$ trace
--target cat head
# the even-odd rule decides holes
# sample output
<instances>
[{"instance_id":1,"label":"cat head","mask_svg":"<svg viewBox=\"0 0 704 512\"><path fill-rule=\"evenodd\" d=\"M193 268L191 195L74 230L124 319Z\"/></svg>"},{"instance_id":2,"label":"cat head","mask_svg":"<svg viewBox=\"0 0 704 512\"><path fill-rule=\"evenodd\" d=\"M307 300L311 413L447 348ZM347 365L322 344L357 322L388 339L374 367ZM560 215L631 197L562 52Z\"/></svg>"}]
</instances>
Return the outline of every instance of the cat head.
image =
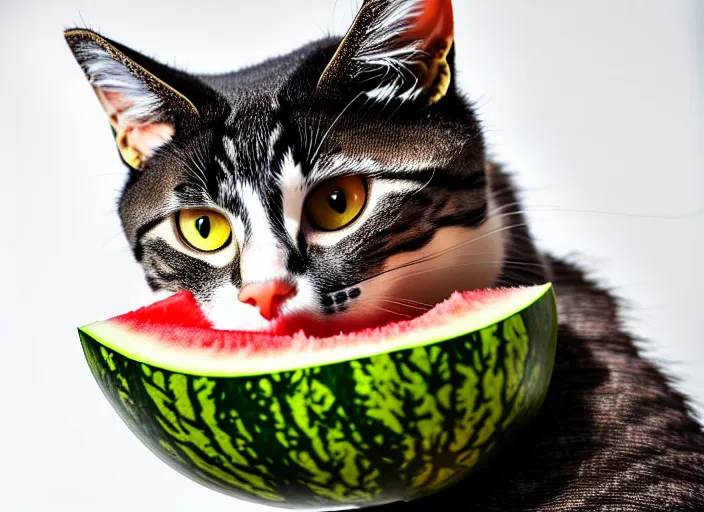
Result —
<instances>
[{"instance_id":1,"label":"cat head","mask_svg":"<svg viewBox=\"0 0 704 512\"><path fill-rule=\"evenodd\" d=\"M108 116L128 178L119 201L119 212L127 239L153 290L191 290L217 328L252 330L315 325L319 331L339 331L414 316L459 290L492 286L500 272L503 248L499 222L489 214L491 200L487 190L483 134L472 110L455 85L453 10L450 0L366 0L345 38L318 41L286 55L240 71L221 75L193 75L172 69L85 28L66 31L66 39Z\"/></svg>"}]
</instances>

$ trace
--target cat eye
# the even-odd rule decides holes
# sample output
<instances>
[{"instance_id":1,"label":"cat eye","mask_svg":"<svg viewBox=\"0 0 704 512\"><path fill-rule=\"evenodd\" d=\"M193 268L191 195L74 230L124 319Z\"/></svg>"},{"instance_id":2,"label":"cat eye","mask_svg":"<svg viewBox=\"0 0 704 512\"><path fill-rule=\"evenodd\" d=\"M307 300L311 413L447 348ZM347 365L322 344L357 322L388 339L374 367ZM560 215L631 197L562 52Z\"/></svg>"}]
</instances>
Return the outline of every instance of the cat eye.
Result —
<instances>
[{"instance_id":1,"label":"cat eye","mask_svg":"<svg viewBox=\"0 0 704 512\"><path fill-rule=\"evenodd\" d=\"M186 244L199 251L204 252L213 252L222 249L230 242L232 232L231 227L227 219L221 214L212 210L204 209L187 209L179 212L176 217L176 222L180 236Z\"/></svg>"},{"instance_id":2,"label":"cat eye","mask_svg":"<svg viewBox=\"0 0 704 512\"><path fill-rule=\"evenodd\" d=\"M314 228L323 231L336 231L349 225L359 217L365 207L367 199L367 182L363 177L356 175L351 175L331 179L323 183L313 190L306 200L305 208L308 219Z\"/></svg>"}]
</instances>

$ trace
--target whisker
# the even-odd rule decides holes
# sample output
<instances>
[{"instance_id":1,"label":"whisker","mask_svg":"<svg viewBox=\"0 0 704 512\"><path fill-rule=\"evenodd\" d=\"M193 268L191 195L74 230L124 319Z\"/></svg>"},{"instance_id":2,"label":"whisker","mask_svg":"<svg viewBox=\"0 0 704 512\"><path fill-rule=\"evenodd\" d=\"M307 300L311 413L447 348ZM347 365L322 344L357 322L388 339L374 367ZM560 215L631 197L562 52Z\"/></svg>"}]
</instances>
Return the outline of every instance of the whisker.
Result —
<instances>
[{"instance_id":1,"label":"whisker","mask_svg":"<svg viewBox=\"0 0 704 512\"><path fill-rule=\"evenodd\" d=\"M538 205L530 206L530 205L509 213L515 215L523 213L543 212L554 213L577 213L632 218L638 218L656 220L678 220L694 218L704 215L704 207L698 209L692 212L681 214L655 215L651 215L627 212L617 212L598 210L565 208L553 205ZM498 206L491 213L499 213L503 210L513 207L522 205L521 202L517 201Z\"/></svg>"},{"instance_id":2,"label":"whisker","mask_svg":"<svg viewBox=\"0 0 704 512\"><path fill-rule=\"evenodd\" d=\"M399 300L424 306L431 308L434 307L433 305L415 300L404 298L385 296L377 296L380 298L390 299L395 300Z\"/></svg>"},{"instance_id":3,"label":"whisker","mask_svg":"<svg viewBox=\"0 0 704 512\"><path fill-rule=\"evenodd\" d=\"M325 133L322 138L312 158L311 162L314 162L318 157L324 143L327 139L333 129L347 111L364 93L360 92L350 101L335 119Z\"/></svg>"},{"instance_id":4,"label":"whisker","mask_svg":"<svg viewBox=\"0 0 704 512\"><path fill-rule=\"evenodd\" d=\"M422 311L427 311L433 307L427 307L415 306L407 304L405 304L401 302L389 299L378 298L382 301L397 305L399 306Z\"/></svg>"},{"instance_id":5,"label":"whisker","mask_svg":"<svg viewBox=\"0 0 704 512\"><path fill-rule=\"evenodd\" d=\"M500 263L506 263L505 260L495 260L491 261L482 261L476 262L458 263L441 266L400 276L392 281L390 283L395 283L408 278L417 276L440 270L445 270L455 268L467 267L477 265L482 265ZM514 263L508 262L508 264L516 268L529 267L541 267L541 264L521 263Z\"/></svg>"},{"instance_id":6,"label":"whisker","mask_svg":"<svg viewBox=\"0 0 704 512\"><path fill-rule=\"evenodd\" d=\"M414 318L413 317L413 316L386 309L376 305L373 305L374 308L382 311L388 313L393 314L404 317L410 319Z\"/></svg>"},{"instance_id":7,"label":"whisker","mask_svg":"<svg viewBox=\"0 0 704 512\"><path fill-rule=\"evenodd\" d=\"M415 195L421 192L430 185L431 181L434 179L436 171L437 170L433 169L431 176L427 182L419 189L414 192L410 195Z\"/></svg>"},{"instance_id":8,"label":"whisker","mask_svg":"<svg viewBox=\"0 0 704 512\"><path fill-rule=\"evenodd\" d=\"M507 209L518 206L521 206L521 204L518 200L513 202L508 203L501 205L500 205L492 210L489 214L500 213L504 210Z\"/></svg>"},{"instance_id":9,"label":"whisker","mask_svg":"<svg viewBox=\"0 0 704 512\"><path fill-rule=\"evenodd\" d=\"M370 277L358 282L357 285L379 277L382 275L415 265L431 261L460 248L488 237L494 235L510 230L528 226L527 222L514 225L505 226L476 237L464 241L425 257L405 263L397 267L385 270Z\"/></svg>"}]
</instances>

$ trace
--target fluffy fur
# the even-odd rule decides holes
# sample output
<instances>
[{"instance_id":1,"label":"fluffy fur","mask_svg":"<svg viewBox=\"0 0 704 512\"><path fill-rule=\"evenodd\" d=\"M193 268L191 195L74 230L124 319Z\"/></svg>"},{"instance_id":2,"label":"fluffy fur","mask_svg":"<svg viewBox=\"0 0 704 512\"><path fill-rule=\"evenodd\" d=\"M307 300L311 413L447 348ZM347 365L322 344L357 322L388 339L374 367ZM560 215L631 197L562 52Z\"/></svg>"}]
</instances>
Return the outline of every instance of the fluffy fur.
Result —
<instances>
[{"instance_id":1,"label":"fluffy fur","mask_svg":"<svg viewBox=\"0 0 704 512\"><path fill-rule=\"evenodd\" d=\"M167 67L89 31L71 31L66 38L94 87L130 92L151 110L157 106L173 128L173 137L130 174L118 206L125 233L153 290L191 290L215 324L222 328L261 329L273 327L253 305L238 301L238 292L249 283L279 278L297 287L297 295L282 305L281 316L289 322L302 315L335 332L417 314L460 289L554 283L558 297L560 317L557 365L549 397L536 425L491 467L449 491L415 503L386 506L388 512L440 507L479 510L704 510L704 436L682 398L654 366L641 359L629 335L623 331L616 301L570 264L541 253L532 242L508 175L486 160L481 130L472 108L452 82L454 49L445 55L447 36L438 42L443 61L419 64L412 59L426 57L421 40L400 38L425 0L367 0L347 38L321 41L251 68L221 75L192 76ZM324 232L311 225L303 210L304 199L320 182L348 174L362 175L368 183L368 201L357 221L335 232ZM199 253L180 240L173 225L176 212L191 207L216 209L231 222L232 242L216 253ZM428 68L442 74L442 87L418 88Z\"/></svg>"},{"instance_id":2,"label":"fluffy fur","mask_svg":"<svg viewBox=\"0 0 704 512\"><path fill-rule=\"evenodd\" d=\"M367 96L375 101L386 102L396 99L407 100L416 100L423 91L409 69L422 62L425 53L420 40L407 40L399 43L399 36L405 32L411 22L422 10L423 2L418 0L405 2L368 2L379 4L379 14L367 30L354 60L361 66L357 73L357 78L363 77L365 74L383 77L378 86L366 92Z\"/></svg>"},{"instance_id":3,"label":"fluffy fur","mask_svg":"<svg viewBox=\"0 0 704 512\"><path fill-rule=\"evenodd\" d=\"M174 128L173 137L131 174L120 201L120 213L126 234L153 290L192 290L216 327L244 330L287 327L296 316L306 320L324 334L415 315L450 296L454 290L490 287L500 275L503 246L499 219L486 218L492 199L487 192L481 131L470 107L453 88L440 103L430 106L399 95L396 107L364 101L353 78L342 73L319 95L318 80L339 53L340 40L325 40L246 70L217 76L188 76L166 68L92 32L71 31L67 39L93 86L92 63L81 60L98 49L115 48L106 55L126 55L134 63L129 67L154 75L145 82L168 84L173 90L186 91L195 112L165 109ZM368 193L365 209L354 223L333 232L319 231L309 221L302 208L306 197L324 181L351 174L365 177ZM233 244L216 253L198 253L175 236L175 213L189 207L214 209L228 218L233 229ZM298 292L280 306L280 317L267 321L258 317L256 306L236 300L239 293L248 284L278 279L290 283ZM361 42L377 36L389 13L383 9L381 21L371 17L354 25ZM363 297L342 307L330 305L330 297L356 286ZM440 251L458 246L442 257L426 258L434 251ZM398 22L410 13L404 10L394 15ZM379 84L369 80L364 87L375 88ZM372 2L367 5L378 8L386 2ZM375 39L368 44L381 45L383 41ZM386 28L396 30L396 21Z\"/></svg>"},{"instance_id":4,"label":"fluffy fur","mask_svg":"<svg viewBox=\"0 0 704 512\"><path fill-rule=\"evenodd\" d=\"M368 510L375 512L417 512L434 508L446 510L563 512L570 511L606 511L670 512L704 510L704 436L684 397L672 389L670 380L652 364L641 358L631 336L623 329L618 302L606 290L587 278L574 262L562 261L537 253L529 239L519 235L512 241L513 251L535 254L536 268L555 284L560 321L556 365L549 393L538 420L527 433L497 459L494 465L447 491L416 502L393 504ZM508 212L512 212L515 225L523 223L508 176L493 167L492 182Z\"/></svg>"}]
</instances>

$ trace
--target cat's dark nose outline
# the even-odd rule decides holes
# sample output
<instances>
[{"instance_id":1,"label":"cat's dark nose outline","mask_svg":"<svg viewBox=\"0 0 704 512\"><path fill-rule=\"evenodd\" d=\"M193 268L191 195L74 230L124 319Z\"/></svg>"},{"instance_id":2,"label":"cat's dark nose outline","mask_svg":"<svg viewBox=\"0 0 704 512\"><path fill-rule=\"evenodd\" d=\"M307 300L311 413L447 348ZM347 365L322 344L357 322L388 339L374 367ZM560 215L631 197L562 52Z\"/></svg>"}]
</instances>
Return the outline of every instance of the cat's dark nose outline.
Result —
<instances>
[{"instance_id":1,"label":"cat's dark nose outline","mask_svg":"<svg viewBox=\"0 0 704 512\"><path fill-rule=\"evenodd\" d=\"M281 304L296 294L296 287L287 282L278 280L248 284L241 290L238 297L241 302L249 304L258 308L262 317L269 320L278 315Z\"/></svg>"}]
</instances>

